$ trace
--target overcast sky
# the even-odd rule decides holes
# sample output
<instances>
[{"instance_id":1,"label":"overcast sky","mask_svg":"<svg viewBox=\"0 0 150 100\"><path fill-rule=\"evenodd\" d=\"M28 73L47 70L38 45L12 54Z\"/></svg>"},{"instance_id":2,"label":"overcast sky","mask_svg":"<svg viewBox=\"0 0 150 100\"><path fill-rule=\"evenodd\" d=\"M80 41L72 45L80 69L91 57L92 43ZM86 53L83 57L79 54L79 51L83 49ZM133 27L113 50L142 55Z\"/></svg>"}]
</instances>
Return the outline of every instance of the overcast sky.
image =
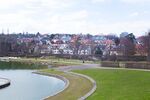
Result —
<instances>
[{"instance_id":1,"label":"overcast sky","mask_svg":"<svg viewBox=\"0 0 150 100\"><path fill-rule=\"evenodd\" d=\"M27 32L32 32L51 33L81 33L102 34L115 33L119 34L124 31L131 32L135 33L137 35L141 35L143 34L150 29L150 0L0 0L0 30L4 29L5 33L8 27L10 32L23 32L29 31Z\"/></svg>"}]
</instances>

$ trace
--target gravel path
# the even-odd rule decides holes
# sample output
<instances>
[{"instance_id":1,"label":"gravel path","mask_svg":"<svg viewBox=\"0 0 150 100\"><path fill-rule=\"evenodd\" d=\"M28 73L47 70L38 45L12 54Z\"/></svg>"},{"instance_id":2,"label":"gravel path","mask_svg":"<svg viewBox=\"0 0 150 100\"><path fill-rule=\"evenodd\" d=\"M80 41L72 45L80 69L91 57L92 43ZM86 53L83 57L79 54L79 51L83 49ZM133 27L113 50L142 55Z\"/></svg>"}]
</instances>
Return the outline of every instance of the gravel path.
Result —
<instances>
[{"instance_id":1,"label":"gravel path","mask_svg":"<svg viewBox=\"0 0 150 100\"><path fill-rule=\"evenodd\" d=\"M97 87L96 83L97 82L88 76L76 73L72 72L69 71L74 70L80 70L93 68L97 68L101 65L97 64L85 64L83 65L73 66L69 66L54 68L57 70L62 71L66 73L81 77L83 77L89 80L90 80L93 85L90 91L87 92L89 93L87 93L81 97L77 99L80 100L86 100L87 96L88 97L95 92Z\"/></svg>"},{"instance_id":2,"label":"gravel path","mask_svg":"<svg viewBox=\"0 0 150 100\"><path fill-rule=\"evenodd\" d=\"M90 69L94 68L103 69L115 69L113 70L117 69L121 69L124 70L122 69L129 70L133 70L146 71L150 71L150 70L146 69L142 69L128 68L121 68L107 67L101 67L100 64L85 64L83 65L71 66L59 67L55 69L58 70L62 71L66 72L64 71L78 70Z\"/></svg>"}]
</instances>

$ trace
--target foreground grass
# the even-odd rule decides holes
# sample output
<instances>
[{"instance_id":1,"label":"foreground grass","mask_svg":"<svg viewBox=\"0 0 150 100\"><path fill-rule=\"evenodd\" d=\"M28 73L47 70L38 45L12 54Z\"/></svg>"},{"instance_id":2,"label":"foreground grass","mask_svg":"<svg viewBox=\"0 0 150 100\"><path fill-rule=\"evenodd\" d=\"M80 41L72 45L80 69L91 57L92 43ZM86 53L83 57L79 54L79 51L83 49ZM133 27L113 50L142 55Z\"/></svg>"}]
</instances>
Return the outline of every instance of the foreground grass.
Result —
<instances>
[{"instance_id":1,"label":"foreground grass","mask_svg":"<svg viewBox=\"0 0 150 100\"><path fill-rule=\"evenodd\" d=\"M68 79L70 83L68 88L64 90L64 91L60 93L55 96L50 97L46 100L76 100L82 96L83 96L88 92L89 92L92 87L92 83L87 79L82 77L71 74L58 71L52 70L53 69L49 69L47 70L42 70L42 71L47 73L60 75Z\"/></svg>"},{"instance_id":2,"label":"foreground grass","mask_svg":"<svg viewBox=\"0 0 150 100\"><path fill-rule=\"evenodd\" d=\"M79 70L74 72L76 72L87 75L91 77L95 80L96 80L97 84L97 89L95 93L87 99L90 100L150 100L150 72L139 71L129 70L120 70L102 69L89 69L87 70Z\"/></svg>"}]
</instances>

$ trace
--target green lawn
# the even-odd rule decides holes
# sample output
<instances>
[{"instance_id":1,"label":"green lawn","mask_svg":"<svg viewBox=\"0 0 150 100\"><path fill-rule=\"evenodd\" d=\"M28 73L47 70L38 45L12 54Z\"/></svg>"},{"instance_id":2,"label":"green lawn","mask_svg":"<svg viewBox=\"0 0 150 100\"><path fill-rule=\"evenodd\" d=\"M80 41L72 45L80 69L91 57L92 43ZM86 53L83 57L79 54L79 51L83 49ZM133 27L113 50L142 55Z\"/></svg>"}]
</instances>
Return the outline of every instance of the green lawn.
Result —
<instances>
[{"instance_id":1,"label":"green lawn","mask_svg":"<svg viewBox=\"0 0 150 100\"><path fill-rule=\"evenodd\" d=\"M82 63L83 65L82 60L71 59L59 58L20 58L16 59L9 59L12 61L26 62L39 63L43 63L51 65L54 67L61 66L76 65L82 65ZM93 63L95 62L89 61L85 61L85 63Z\"/></svg>"},{"instance_id":2,"label":"green lawn","mask_svg":"<svg viewBox=\"0 0 150 100\"><path fill-rule=\"evenodd\" d=\"M78 70L74 72L76 72L87 75L91 77L95 80L96 80L97 85L97 89L96 92L89 97L88 100L150 100L150 72L139 71L118 69L119 70L103 69L88 69L86 70Z\"/></svg>"}]
</instances>

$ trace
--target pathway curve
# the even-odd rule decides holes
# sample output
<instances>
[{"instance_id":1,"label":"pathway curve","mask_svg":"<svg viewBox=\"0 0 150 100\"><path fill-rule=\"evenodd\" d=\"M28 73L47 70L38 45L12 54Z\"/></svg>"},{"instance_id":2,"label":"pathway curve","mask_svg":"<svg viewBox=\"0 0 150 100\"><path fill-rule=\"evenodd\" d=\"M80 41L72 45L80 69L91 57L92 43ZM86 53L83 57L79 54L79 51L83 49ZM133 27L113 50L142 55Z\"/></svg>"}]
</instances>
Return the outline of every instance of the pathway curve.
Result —
<instances>
[{"instance_id":1,"label":"pathway curve","mask_svg":"<svg viewBox=\"0 0 150 100\"><path fill-rule=\"evenodd\" d=\"M92 68L98 68L99 66L99 64L84 64L84 65L71 66L59 67L54 69L61 71L62 71L68 74L69 75L78 76L78 79L80 77L81 79L81 76L84 80L84 78L89 80L92 84L92 86L90 90L85 94L78 98L78 100L84 100L96 91L97 86L95 80L94 81L91 77L84 75L72 72L70 71L73 70L80 70ZM81 84L85 84L87 83L83 83ZM81 83L76 82L79 84Z\"/></svg>"},{"instance_id":2,"label":"pathway curve","mask_svg":"<svg viewBox=\"0 0 150 100\"><path fill-rule=\"evenodd\" d=\"M90 69L94 68L103 69L115 69L113 70L118 69L132 70L146 71L150 71L149 69L143 69L129 68L122 68L108 67L103 67L99 64L83 64L85 65L81 65L69 66L61 67L55 68L56 70L65 71L78 70Z\"/></svg>"}]
</instances>

